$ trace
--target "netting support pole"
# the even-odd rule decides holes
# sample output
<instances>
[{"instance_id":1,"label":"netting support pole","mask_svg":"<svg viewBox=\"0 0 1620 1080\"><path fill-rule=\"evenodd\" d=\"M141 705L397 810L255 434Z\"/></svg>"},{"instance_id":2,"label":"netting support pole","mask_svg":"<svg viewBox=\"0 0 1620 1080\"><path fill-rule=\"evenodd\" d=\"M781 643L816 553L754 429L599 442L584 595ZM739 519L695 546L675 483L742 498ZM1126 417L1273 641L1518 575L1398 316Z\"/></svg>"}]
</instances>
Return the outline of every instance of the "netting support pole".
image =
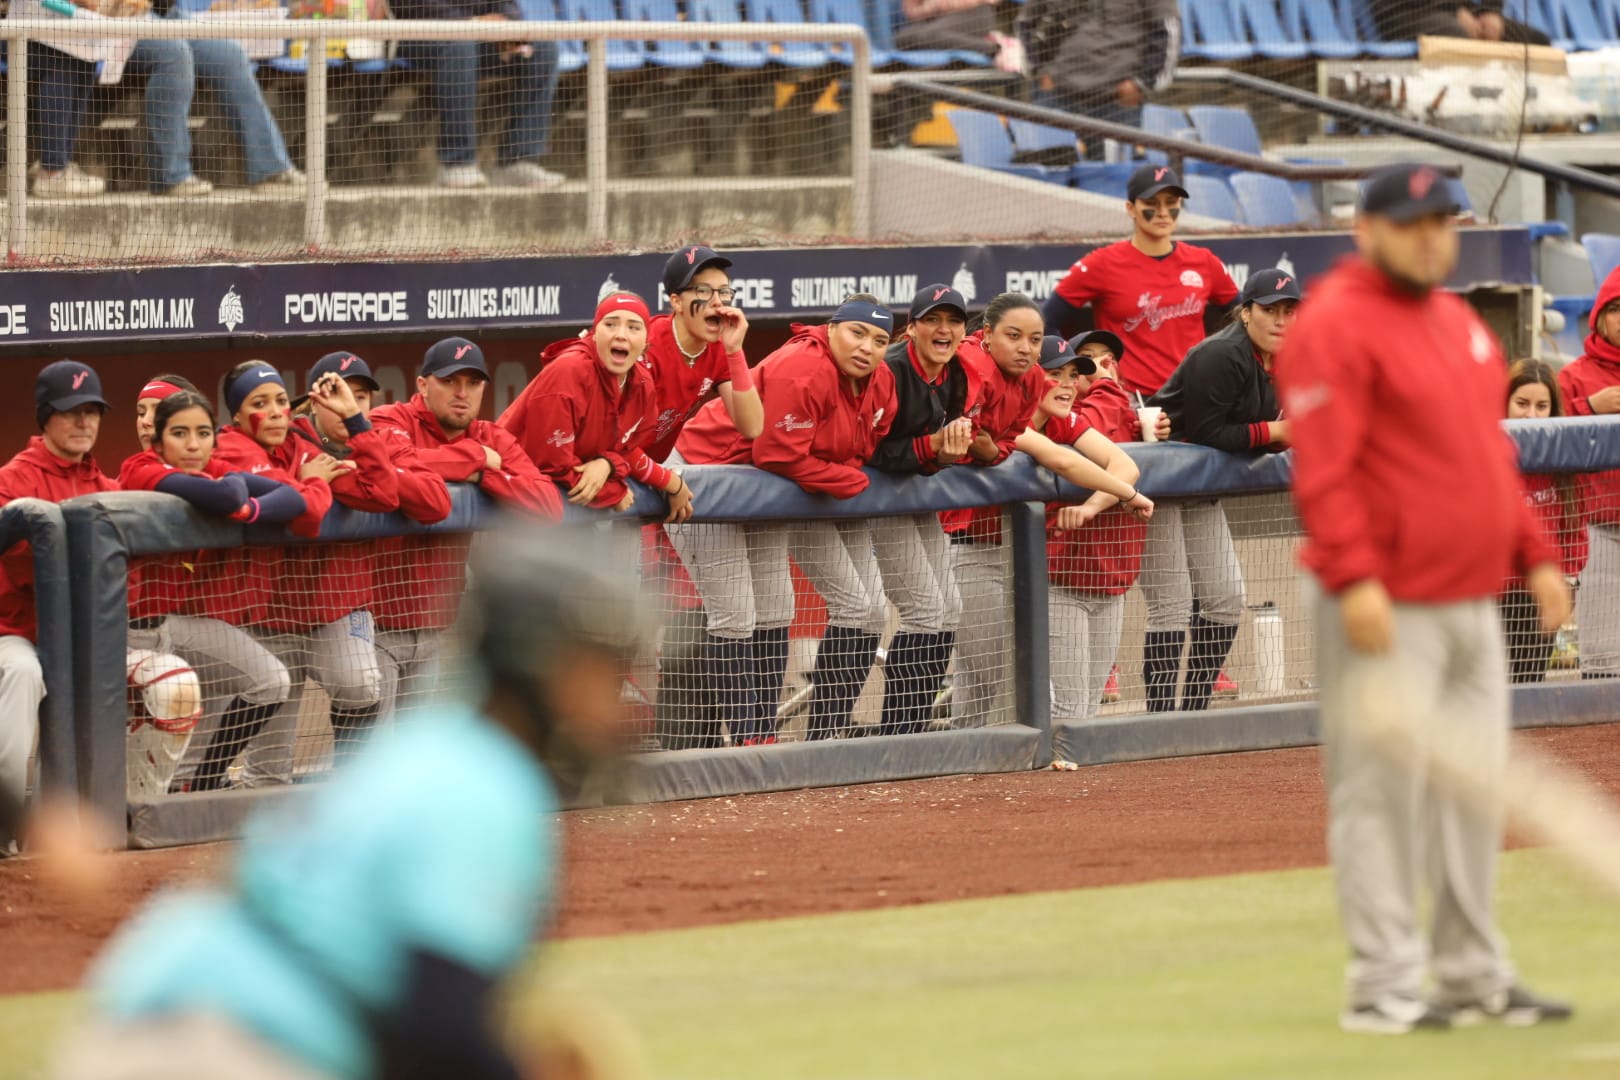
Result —
<instances>
[{"instance_id":1,"label":"netting support pole","mask_svg":"<svg viewBox=\"0 0 1620 1080\"><path fill-rule=\"evenodd\" d=\"M1041 732L1033 765L1044 769L1052 761L1052 735L1050 685L1051 671L1045 519L1045 506L1039 502L1021 502L1007 507L1012 526L1013 666L1017 722Z\"/></svg>"},{"instance_id":2,"label":"netting support pole","mask_svg":"<svg viewBox=\"0 0 1620 1080\"><path fill-rule=\"evenodd\" d=\"M27 140L27 116L28 52L26 39L19 36L10 39L8 45L7 123L6 146L6 193L8 204L8 260L14 262L27 254L27 173L28 163Z\"/></svg>"},{"instance_id":3,"label":"netting support pole","mask_svg":"<svg viewBox=\"0 0 1620 1080\"><path fill-rule=\"evenodd\" d=\"M871 195L872 100L870 42L863 33L853 39L853 62L850 75L851 173L852 184L851 229L855 239L870 239L872 226Z\"/></svg>"},{"instance_id":4,"label":"netting support pole","mask_svg":"<svg viewBox=\"0 0 1620 1080\"><path fill-rule=\"evenodd\" d=\"M608 75L606 62L607 42L603 36L593 36L588 41L586 124L586 210L588 235L595 244L604 244L608 238L607 136L608 120Z\"/></svg>"},{"instance_id":5,"label":"netting support pole","mask_svg":"<svg viewBox=\"0 0 1620 1080\"><path fill-rule=\"evenodd\" d=\"M317 37L309 40L306 52L306 127L305 150L306 194L304 232L305 250L312 255L326 247L326 227L325 210L327 194L326 161L328 100L327 38Z\"/></svg>"}]
</instances>

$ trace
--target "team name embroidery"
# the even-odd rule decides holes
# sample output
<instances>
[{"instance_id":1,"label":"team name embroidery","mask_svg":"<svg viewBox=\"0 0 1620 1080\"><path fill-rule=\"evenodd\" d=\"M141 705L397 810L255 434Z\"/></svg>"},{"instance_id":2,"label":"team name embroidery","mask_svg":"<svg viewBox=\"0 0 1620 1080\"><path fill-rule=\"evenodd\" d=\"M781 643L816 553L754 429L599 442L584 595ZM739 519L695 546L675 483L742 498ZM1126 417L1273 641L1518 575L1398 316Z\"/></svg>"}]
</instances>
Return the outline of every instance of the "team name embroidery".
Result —
<instances>
[{"instance_id":1,"label":"team name embroidery","mask_svg":"<svg viewBox=\"0 0 1620 1080\"><path fill-rule=\"evenodd\" d=\"M545 442L549 445L560 447L573 443L575 439L574 433L566 431L563 429L555 429L552 434Z\"/></svg>"},{"instance_id":2,"label":"team name embroidery","mask_svg":"<svg viewBox=\"0 0 1620 1080\"><path fill-rule=\"evenodd\" d=\"M1187 298L1181 303L1170 306L1162 306L1162 296L1145 292L1139 298L1140 313L1127 319L1124 325L1126 333L1134 332L1145 322L1151 331L1157 331L1164 323L1177 318L1200 315L1205 307L1204 299L1195 295Z\"/></svg>"},{"instance_id":3,"label":"team name embroidery","mask_svg":"<svg viewBox=\"0 0 1620 1080\"><path fill-rule=\"evenodd\" d=\"M814 428L815 422L809 419L801 420L794 414L788 413L774 425L778 429L786 431L808 430Z\"/></svg>"},{"instance_id":4,"label":"team name embroidery","mask_svg":"<svg viewBox=\"0 0 1620 1080\"><path fill-rule=\"evenodd\" d=\"M627 444L631 438L639 428L641 421L639 417L624 434L621 440L621 445Z\"/></svg>"}]
</instances>

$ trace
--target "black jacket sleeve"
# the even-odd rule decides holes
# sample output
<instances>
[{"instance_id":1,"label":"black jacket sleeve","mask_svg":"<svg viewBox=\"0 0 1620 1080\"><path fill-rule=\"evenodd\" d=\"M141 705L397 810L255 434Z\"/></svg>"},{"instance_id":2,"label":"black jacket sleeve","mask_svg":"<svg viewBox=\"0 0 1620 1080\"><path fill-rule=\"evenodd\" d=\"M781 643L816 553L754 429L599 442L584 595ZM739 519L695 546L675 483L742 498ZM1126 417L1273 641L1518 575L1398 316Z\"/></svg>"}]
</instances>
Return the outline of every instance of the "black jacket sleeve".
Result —
<instances>
[{"instance_id":1,"label":"black jacket sleeve","mask_svg":"<svg viewBox=\"0 0 1620 1080\"><path fill-rule=\"evenodd\" d=\"M1222 334L1206 340L1189 353L1169 383L1152 401L1168 410L1176 436L1187 442L1209 446L1231 453L1247 453L1253 450L1250 425L1276 418L1248 415L1250 374L1245 366L1255 363L1247 354L1247 336L1240 343L1233 334Z\"/></svg>"},{"instance_id":2,"label":"black jacket sleeve","mask_svg":"<svg viewBox=\"0 0 1620 1080\"><path fill-rule=\"evenodd\" d=\"M890 432L879 444L868 463L872 467L886 473L907 475L931 471L935 463L919 459L916 447L916 440L920 432L913 429L913 422L919 411L916 399L915 385L906 372L897 373L895 419Z\"/></svg>"},{"instance_id":3,"label":"black jacket sleeve","mask_svg":"<svg viewBox=\"0 0 1620 1080\"><path fill-rule=\"evenodd\" d=\"M392 1080L434 1080L455 1076L460 1080L521 1080L520 1070L496 1038L491 1025L492 1002L497 988L494 980L455 961L433 953L414 951L409 957L404 991L400 1002L379 1033L379 1075Z\"/></svg>"}]
</instances>

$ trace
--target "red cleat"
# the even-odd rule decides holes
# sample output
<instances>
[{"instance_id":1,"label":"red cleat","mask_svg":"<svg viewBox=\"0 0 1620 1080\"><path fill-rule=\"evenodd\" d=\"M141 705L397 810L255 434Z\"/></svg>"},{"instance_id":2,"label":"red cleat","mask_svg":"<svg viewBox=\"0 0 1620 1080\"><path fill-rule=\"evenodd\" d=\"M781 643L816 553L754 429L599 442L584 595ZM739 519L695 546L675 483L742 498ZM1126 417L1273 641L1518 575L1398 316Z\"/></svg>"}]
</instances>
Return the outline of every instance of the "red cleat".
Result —
<instances>
[{"instance_id":1,"label":"red cleat","mask_svg":"<svg viewBox=\"0 0 1620 1080\"><path fill-rule=\"evenodd\" d=\"M1111 670L1104 686L1101 698L1102 703L1109 704L1118 702L1121 697L1119 688L1117 664Z\"/></svg>"},{"instance_id":2,"label":"red cleat","mask_svg":"<svg viewBox=\"0 0 1620 1080\"><path fill-rule=\"evenodd\" d=\"M1229 697L1234 698L1239 696L1239 686L1223 668L1219 673L1214 683L1213 690L1213 695L1217 697Z\"/></svg>"}]
</instances>

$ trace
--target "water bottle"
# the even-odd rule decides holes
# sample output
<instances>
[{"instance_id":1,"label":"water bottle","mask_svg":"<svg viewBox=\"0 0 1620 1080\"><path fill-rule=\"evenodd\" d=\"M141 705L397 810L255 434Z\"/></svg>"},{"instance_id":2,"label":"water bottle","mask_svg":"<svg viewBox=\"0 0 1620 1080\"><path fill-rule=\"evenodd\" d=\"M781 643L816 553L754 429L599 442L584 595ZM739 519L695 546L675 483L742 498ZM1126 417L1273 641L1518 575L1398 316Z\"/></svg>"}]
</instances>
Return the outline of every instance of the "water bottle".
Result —
<instances>
[{"instance_id":1,"label":"water bottle","mask_svg":"<svg viewBox=\"0 0 1620 1080\"><path fill-rule=\"evenodd\" d=\"M1256 607L1253 627L1258 673L1256 691L1260 697L1275 697L1282 695L1285 684L1285 657L1283 621L1277 604L1269 601Z\"/></svg>"}]
</instances>

